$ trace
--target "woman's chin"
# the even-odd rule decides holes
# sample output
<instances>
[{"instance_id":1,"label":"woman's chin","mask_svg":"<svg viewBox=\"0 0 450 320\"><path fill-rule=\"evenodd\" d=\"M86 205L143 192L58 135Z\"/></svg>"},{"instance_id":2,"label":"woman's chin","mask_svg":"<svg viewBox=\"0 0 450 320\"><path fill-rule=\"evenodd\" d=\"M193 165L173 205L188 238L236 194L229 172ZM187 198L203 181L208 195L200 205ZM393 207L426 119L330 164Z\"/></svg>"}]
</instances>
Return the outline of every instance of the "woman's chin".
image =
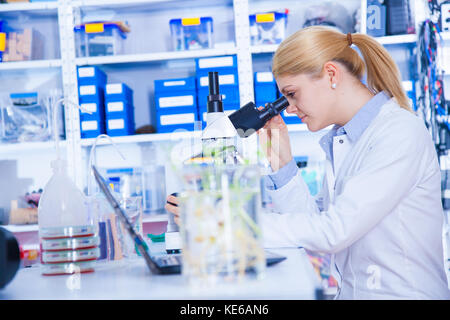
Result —
<instances>
[{"instance_id":1,"label":"woman's chin","mask_svg":"<svg viewBox=\"0 0 450 320\"><path fill-rule=\"evenodd\" d=\"M306 125L309 131L314 132L316 132L321 130L325 127L323 126L318 125L313 123L315 122L306 121L308 122L304 122Z\"/></svg>"}]
</instances>

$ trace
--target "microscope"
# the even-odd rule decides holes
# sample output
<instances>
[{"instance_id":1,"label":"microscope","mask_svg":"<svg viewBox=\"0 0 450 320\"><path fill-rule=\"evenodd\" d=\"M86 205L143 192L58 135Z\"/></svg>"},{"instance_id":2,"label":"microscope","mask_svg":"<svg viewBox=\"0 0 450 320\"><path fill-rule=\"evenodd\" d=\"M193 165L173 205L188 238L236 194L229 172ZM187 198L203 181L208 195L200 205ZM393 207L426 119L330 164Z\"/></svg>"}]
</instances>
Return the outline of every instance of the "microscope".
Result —
<instances>
[{"instance_id":1,"label":"microscope","mask_svg":"<svg viewBox=\"0 0 450 320\"><path fill-rule=\"evenodd\" d=\"M224 113L223 108L222 96L219 90L219 77L218 72L208 72L209 88L209 93L207 100L206 128L202 132L202 153L191 158L192 159L211 155L211 150L215 150L214 155L214 160L226 164L235 164L244 163L237 150L236 146L238 137L245 139L263 127L265 123L286 109L289 104L286 98L283 96L273 102L266 104L262 109L258 109L254 102L249 102L238 110L228 116ZM178 225L175 223L173 214L169 213L167 229L165 236L166 249L167 253L180 253L182 244ZM171 195L178 196L177 192Z\"/></svg>"},{"instance_id":2,"label":"microscope","mask_svg":"<svg viewBox=\"0 0 450 320\"><path fill-rule=\"evenodd\" d=\"M12 281L20 267L20 249L19 244L16 238L13 233L4 228L0 227L0 289L4 288L8 283Z\"/></svg>"}]
</instances>

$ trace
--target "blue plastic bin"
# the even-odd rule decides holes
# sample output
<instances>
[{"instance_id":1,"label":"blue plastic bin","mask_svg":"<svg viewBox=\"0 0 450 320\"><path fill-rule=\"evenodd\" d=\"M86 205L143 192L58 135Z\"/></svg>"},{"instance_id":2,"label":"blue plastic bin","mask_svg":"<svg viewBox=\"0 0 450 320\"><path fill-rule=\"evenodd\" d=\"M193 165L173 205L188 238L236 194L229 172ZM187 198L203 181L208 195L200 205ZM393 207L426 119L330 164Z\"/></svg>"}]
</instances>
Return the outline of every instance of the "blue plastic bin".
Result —
<instances>
[{"instance_id":1,"label":"blue plastic bin","mask_svg":"<svg viewBox=\"0 0 450 320\"><path fill-rule=\"evenodd\" d=\"M105 100L106 102L111 101L126 101L132 104L133 102L133 90L129 88L126 84L122 83L112 83L106 85L105 94Z\"/></svg>"},{"instance_id":2,"label":"blue plastic bin","mask_svg":"<svg viewBox=\"0 0 450 320\"><path fill-rule=\"evenodd\" d=\"M185 78L166 79L160 80L154 80L154 86L155 94L163 95L167 96L171 96L171 93L178 91L191 91L195 92L196 88L196 77L187 77Z\"/></svg>"},{"instance_id":3,"label":"blue plastic bin","mask_svg":"<svg viewBox=\"0 0 450 320\"><path fill-rule=\"evenodd\" d=\"M107 75L99 68L95 66L87 66L83 67L78 67L77 70L77 74L78 84L79 86L84 85L94 85L98 86L105 87L107 82Z\"/></svg>"},{"instance_id":4,"label":"blue plastic bin","mask_svg":"<svg viewBox=\"0 0 450 320\"><path fill-rule=\"evenodd\" d=\"M91 111L91 113L85 112L84 110L80 110L80 120L91 120L104 121L105 119L105 113L104 104L100 102L96 101L98 102L86 102L80 103L81 107L86 110Z\"/></svg>"},{"instance_id":5,"label":"blue plastic bin","mask_svg":"<svg viewBox=\"0 0 450 320\"><path fill-rule=\"evenodd\" d=\"M107 133L106 132L105 127L105 123L104 121L92 120L81 120L80 123L80 130L81 138L96 138L98 135Z\"/></svg>"},{"instance_id":6,"label":"blue plastic bin","mask_svg":"<svg viewBox=\"0 0 450 320\"><path fill-rule=\"evenodd\" d=\"M237 59L235 55L225 56L212 57L198 58L194 61L196 61L196 73L197 77L207 75L209 71L216 71L220 73L224 73L235 72L237 73Z\"/></svg>"},{"instance_id":7,"label":"blue plastic bin","mask_svg":"<svg viewBox=\"0 0 450 320\"><path fill-rule=\"evenodd\" d=\"M257 106L261 106L268 102L274 102L277 98L277 86L272 73L270 72L255 72L254 77L255 99Z\"/></svg>"},{"instance_id":8,"label":"blue plastic bin","mask_svg":"<svg viewBox=\"0 0 450 320\"><path fill-rule=\"evenodd\" d=\"M106 133L111 136L120 136L133 135L135 132L135 128L134 119L131 119L130 116L123 117L119 117L109 116L106 120Z\"/></svg>"},{"instance_id":9,"label":"blue plastic bin","mask_svg":"<svg viewBox=\"0 0 450 320\"><path fill-rule=\"evenodd\" d=\"M157 133L164 133L173 132L179 130L193 131L198 120L198 111L196 107L189 107L185 108L170 108L166 110L160 109L157 113Z\"/></svg>"}]
</instances>

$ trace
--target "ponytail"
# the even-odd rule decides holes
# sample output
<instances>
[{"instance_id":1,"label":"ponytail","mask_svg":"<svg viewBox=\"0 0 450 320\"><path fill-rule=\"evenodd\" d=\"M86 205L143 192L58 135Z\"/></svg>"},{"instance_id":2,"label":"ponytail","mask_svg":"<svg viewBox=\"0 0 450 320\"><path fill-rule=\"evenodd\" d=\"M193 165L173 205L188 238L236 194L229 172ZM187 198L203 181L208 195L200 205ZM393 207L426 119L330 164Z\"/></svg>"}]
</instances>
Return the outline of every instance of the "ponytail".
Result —
<instances>
[{"instance_id":1,"label":"ponytail","mask_svg":"<svg viewBox=\"0 0 450 320\"><path fill-rule=\"evenodd\" d=\"M386 49L373 38L364 34L344 34L329 27L321 26L311 26L298 31L282 42L275 53L273 60L272 71L275 77L285 74L308 74L319 77L322 73L324 64L329 61L341 62L352 75L361 81L367 67L367 88L375 94L382 91L395 99L399 106L407 110L412 111L407 97L401 83L400 72L395 62ZM355 50L351 48L351 44L356 45L362 54L364 61Z\"/></svg>"},{"instance_id":2,"label":"ponytail","mask_svg":"<svg viewBox=\"0 0 450 320\"><path fill-rule=\"evenodd\" d=\"M400 106L412 112L412 110L409 104L409 100L402 86L400 73L397 65L386 49L373 38L364 34L354 34L351 36L353 42L359 49L364 59L367 70L367 85L370 91L377 93L381 91L384 91L394 98Z\"/></svg>"}]
</instances>

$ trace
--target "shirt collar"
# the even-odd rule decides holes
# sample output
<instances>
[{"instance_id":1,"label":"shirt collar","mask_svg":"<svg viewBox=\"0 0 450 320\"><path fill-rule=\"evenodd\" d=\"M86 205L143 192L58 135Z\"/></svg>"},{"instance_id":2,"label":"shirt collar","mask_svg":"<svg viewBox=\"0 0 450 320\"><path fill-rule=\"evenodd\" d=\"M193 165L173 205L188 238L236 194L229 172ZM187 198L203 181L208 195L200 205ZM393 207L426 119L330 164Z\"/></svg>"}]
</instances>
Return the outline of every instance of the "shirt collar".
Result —
<instances>
[{"instance_id":1,"label":"shirt collar","mask_svg":"<svg viewBox=\"0 0 450 320\"><path fill-rule=\"evenodd\" d=\"M363 133L378 114L381 108L390 98L384 91L378 93L373 97L356 113L352 119L343 126L334 125L331 130L320 139L320 145L330 159L331 159L331 148L333 141L333 137L339 135L346 134L350 141L354 143L361 137Z\"/></svg>"}]
</instances>

